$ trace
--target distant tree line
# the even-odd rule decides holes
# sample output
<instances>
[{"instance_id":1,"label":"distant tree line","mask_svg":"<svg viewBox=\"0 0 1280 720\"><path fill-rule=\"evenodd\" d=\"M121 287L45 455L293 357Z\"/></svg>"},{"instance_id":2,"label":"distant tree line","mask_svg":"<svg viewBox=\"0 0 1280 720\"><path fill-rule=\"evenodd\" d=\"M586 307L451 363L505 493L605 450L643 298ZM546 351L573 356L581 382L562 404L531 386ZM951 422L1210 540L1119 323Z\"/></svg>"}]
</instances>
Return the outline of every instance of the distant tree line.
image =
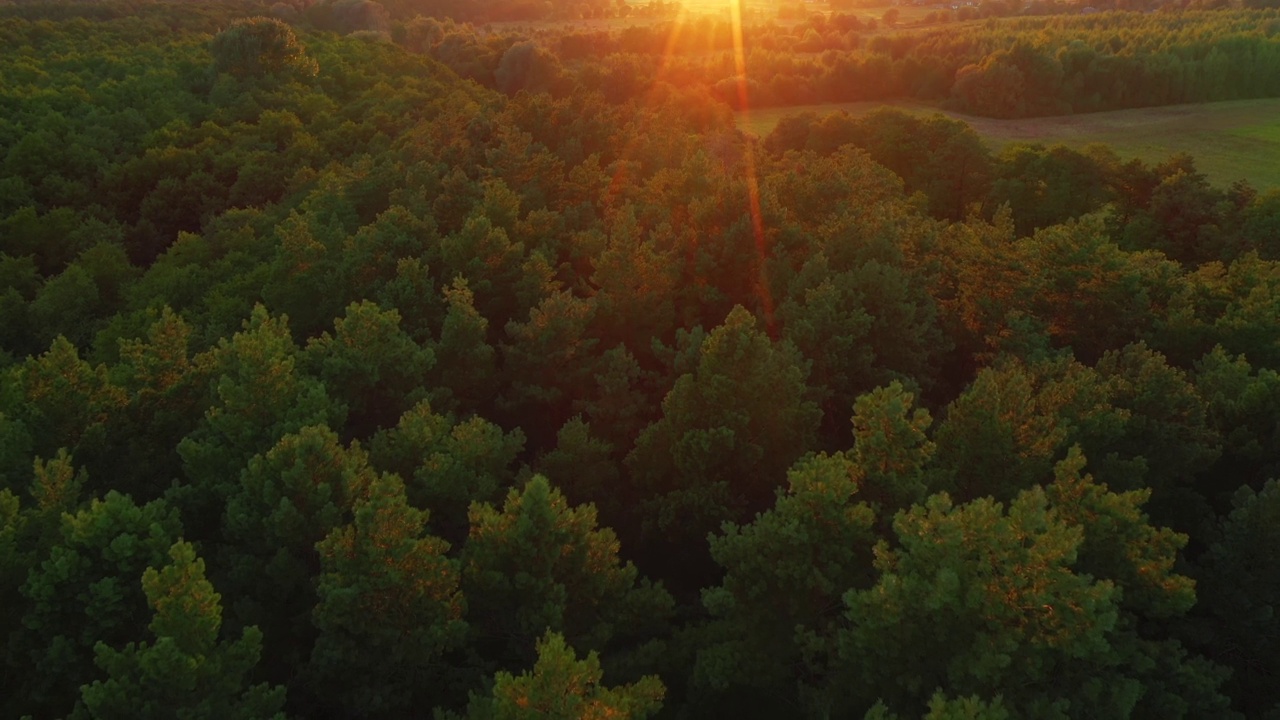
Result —
<instances>
[{"instance_id":1,"label":"distant tree line","mask_svg":"<svg viewBox=\"0 0 1280 720\"><path fill-rule=\"evenodd\" d=\"M753 25L745 31L745 76L739 76L733 56L733 36L729 23L706 18L682 24L660 24L597 32L535 30L488 34L463 25L417 20L406 23L396 35L407 47L430 55L463 74L489 86L508 46L531 41L543 49L544 64L566 79L560 95L576 84L618 100L635 98L657 81L702 89L736 108L743 102L738 88L745 86L750 106L784 106L909 98L936 102L973 115L1014 118L1186 103L1280 96L1280 14L1275 10L1221 10L1148 14L1124 13L1006 19L952 28L868 34L873 22L846 15L815 15L799 25Z\"/></svg>"}]
</instances>

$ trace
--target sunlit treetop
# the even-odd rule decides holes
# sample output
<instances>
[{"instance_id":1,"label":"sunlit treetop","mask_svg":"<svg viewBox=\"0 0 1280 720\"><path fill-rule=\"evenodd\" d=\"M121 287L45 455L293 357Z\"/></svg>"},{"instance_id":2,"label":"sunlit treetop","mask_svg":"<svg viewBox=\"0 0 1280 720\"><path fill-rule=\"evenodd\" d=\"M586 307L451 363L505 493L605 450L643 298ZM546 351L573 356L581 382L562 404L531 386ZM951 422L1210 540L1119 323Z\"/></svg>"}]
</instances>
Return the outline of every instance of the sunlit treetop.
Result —
<instances>
[{"instance_id":1,"label":"sunlit treetop","mask_svg":"<svg viewBox=\"0 0 1280 720\"><path fill-rule=\"evenodd\" d=\"M228 73L239 79L283 74L293 72L305 77L315 75L317 68L315 61L307 56L291 27L280 20L263 17L238 19L215 37L210 47L214 58L214 70L219 73Z\"/></svg>"}]
</instances>

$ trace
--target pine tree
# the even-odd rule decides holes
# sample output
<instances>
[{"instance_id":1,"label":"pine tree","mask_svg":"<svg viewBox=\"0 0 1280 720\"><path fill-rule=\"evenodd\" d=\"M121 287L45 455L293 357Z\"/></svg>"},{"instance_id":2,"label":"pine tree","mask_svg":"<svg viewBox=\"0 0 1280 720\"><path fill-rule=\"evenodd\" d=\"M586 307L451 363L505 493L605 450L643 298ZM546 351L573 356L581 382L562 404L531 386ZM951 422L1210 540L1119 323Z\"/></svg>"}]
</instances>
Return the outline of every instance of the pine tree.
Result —
<instances>
[{"instance_id":1,"label":"pine tree","mask_svg":"<svg viewBox=\"0 0 1280 720\"><path fill-rule=\"evenodd\" d=\"M819 717L831 710L827 693L828 671L835 653L834 638L841 620L842 596L849 590L871 584L875 513L861 498L862 473L857 464L840 454L801 460L789 473L789 489L778 497L774 506L743 527L727 522L721 535L710 537L711 556L725 571L721 585L703 590L702 601L714 618L698 649L695 676L697 683L722 692L717 701L753 714L800 715Z\"/></svg>"},{"instance_id":2,"label":"pine tree","mask_svg":"<svg viewBox=\"0 0 1280 720\"><path fill-rule=\"evenodd\" d=\"M641 579L635 566L618 559L619 545L613 530L596 528L596 513L593 505L570 507L563 495L541 476L534 476L522 490L510 489L501 510L486 504L472 504L471 533L463 550L463 587L468 601L469 617L478 645L491 648L486 655L505 663L525 656L531 643L548 628L563 635L577 646L597 650L616 637L639 637L662 628L673 606L672 597L660 586Z\"/></svg>"},{"instance_id":3,"label":"pine tree","mask_svg":"<svg viewBox=\"0 0 1280 720\"><path fill-rule=\"evenodd\" d=\"M473 697L466 717L470 720L555 720L571 718L582 720L644 720L661 710L665 689L658 677L646 676L634 684L611 688L601 685L602 672L595 652L590 652L584 660L578 660L573 650L558 633L548 632L537 644L537 660L532 670L517 676L504 672L497 673L491 697Z\"/></svg>"},{"instance_id":4,"label":"pine tree","mask_svg":"<svg viewBox=\"0 0 1280 720\"><path fill-rule=\"evenodd\" d=\"M23 619L24 629L15 640L23 656L23 666L35 671L25 683L25 694L34 715L49 716L65 713L73 701L75 689L92 678L94 648L98 643L117 648L138 636L146 625L147 605L137 581L147 567L160 565L183 530L176 511L159 499L139 508L129 497L112 492L73 514L62 514L60 535L20 588L28 609Z\"/></svg>"},{"instance_id":5,"label":"pine tree","mask_svg":"<svg viewBox=\"0 0 1280 720\"><path fill-rule=\"evenodd\" d=\"M675 541L698 542L725 521L741 521L767 506L775 490L785 479L786 469L813 444L821 413L805 386L806 364L789 343L774 344L745 309L738 306L700 346L695 372L681 376L663 402L663 417L644 430L626 464L648 499L646 519L650 529Z\"/></svg>"},{"instance_id":6,"label":"pine tree","mask_svg":"<svg viewBox=\"0 0 1280 720\"><path fill-rule=\"evenodd\" d=\"M283 720L284 688L264 685L246 686L245 678L257 664L263 639L256 627L246 627L237 641L218 641L222 619L220 597L205 577L203 563L189 543L179 541L168 550L172 562L161 569L147 568L141 583L154 616L149 626L154 642L130 643L120 651L100 642L95 648L97 665L109 676L81 688L81 702L71 717L75 720L114 720L120 718L198 720Z\"/></svg>"},{"instance_id":7,"label":"pine tree","mask_svg":"<svg viewBox=\"0 0 1280 720\"><path fill-rule=\"evenodd\" d=\"M466 634L457 562L445 556L450 544L424 533L428 514L408 506L401 480L393 475L383 475L371 483L366 498L356 503L353 522L336 528L317 545L323 569L317 588L318 602L312 616L319 633L307 671L315 695L328 707L340 708L347 716L412 717L439 702L440 684L447 671L444 654L460 646Z\"/></svg>"}]
</instances>

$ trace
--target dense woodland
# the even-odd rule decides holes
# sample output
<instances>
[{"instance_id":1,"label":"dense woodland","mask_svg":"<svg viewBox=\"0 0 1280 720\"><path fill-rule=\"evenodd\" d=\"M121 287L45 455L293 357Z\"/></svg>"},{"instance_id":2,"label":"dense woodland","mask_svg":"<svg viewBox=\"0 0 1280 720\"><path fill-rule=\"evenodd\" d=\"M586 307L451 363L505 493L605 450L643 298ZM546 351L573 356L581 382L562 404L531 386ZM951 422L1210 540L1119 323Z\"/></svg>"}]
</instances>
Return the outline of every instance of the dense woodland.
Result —
<instances>
[{"instance_id":1,"label":"dense woodland","mask_svg":"<svg viewBox=\"0 0 1280 720\"><path fill-rule=\"evenodd\" d=\"M995 154L962 122L890 112L795 116L761 140L737 132L730 108L705 84L642 74L615 53L558 60L572 38L516 40L433 19L343 37L299 14L293 27L248 4L107 3L0 7L0 716L44 718L1280 718L1280 190L1210 186L1187 155L1152 166L1097 148L1013 146ZM1226 12L1187 18L1216 49L1212 28L1256 26L1251 40L1209 51L1261 58L1273 16ZM1112 16L1094 21L1128 45L1193 47L1188 35L1162 39L1159 16ZM1008 32L1033 46L1070 25L1019 20L945 37L959 46ZM469 74L443 49L468 32L492 53ZM547 57L574 68L534 83Z\"/></svg>"},{"instance_id":2,"label":"dense woodland","mask_svg":"<svg viewBox=\"0 0 1280 720\"><path fill-rule=\"evenodd\" d=\"M522 89L565 95L582 86L613 100L634 99L658 81L699 88L736 107L782 106L875 100L910 99L940 103L968 114L1003 118L1042 116L1161 105L1280 96L1280 10L1124 13L996 19L1013 11L1015 4L990 2L963 9L992 15L984 22L935 25L918 30L886 31L884 25L845 14L815 14L798 24L749 24L742 32L743 56L738 64L732 22L705 17L688 23L660 23L614 31L559 31L515 28L489 32L447 21L419 17L393 27L392 36L411 50L426 52L463 76L509 93Z\"/></svg>"}]
</instances>

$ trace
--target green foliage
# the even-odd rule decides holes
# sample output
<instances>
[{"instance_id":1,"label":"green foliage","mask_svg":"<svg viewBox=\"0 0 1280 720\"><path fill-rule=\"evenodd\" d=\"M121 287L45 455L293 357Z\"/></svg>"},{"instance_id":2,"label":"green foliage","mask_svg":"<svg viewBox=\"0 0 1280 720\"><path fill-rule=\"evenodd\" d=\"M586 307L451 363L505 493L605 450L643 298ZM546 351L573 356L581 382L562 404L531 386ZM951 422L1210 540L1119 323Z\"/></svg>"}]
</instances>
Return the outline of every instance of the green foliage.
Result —
<instances>
[{"instance_id":1,"label":"green foliage","mask_svg":"<svg viewBox=\"0 0 1280 720\"><path fill-rule=\"evenodd\" d=\"M1151 493L1146 490L1115 493L1082 472L1086 459L1074 446L1066 458L1056 466L1053 483L1046 486L1045 493L1063 521L1083 528L1084 536L1075 567L1093 577L1112 581L1123 590L1122 607L1140 617L1151 618L1175 617L1186 613L1196 601L1192 579L1173 572L1178 552L1187 543L1187 537L1165 528L1152 527L1141 508Z\"/></svg>"},{"instance_id":2,"label":"green foliage","mask_svg":"<svg viewBox=\"0 0 1280 720\"><path fill-rule=\"evenodd\" d=\"M863 477L858 465L841 455L812 458L800 462L789 472L789 489L779 495L774 507L742 527L727 522L722 535L710 537L711 555L725 571L722 585L704 590L701 599L714 618L709 644L698 650L696 677L700 683L781 713L802 710L806 714L830 713L831 707L823 695L835 649L833 639L840 620L841 598L848 589L867 587L871 582L874 511L860 500Z\"/></svg>"},{"instance_id":3,"label":"green foliage","mask_svg":"<svg viewBox=\"0 0 1280 720\"><path fill-rule=\"evenodd\" d=\"M900 383L895 382L859 397L855 403L852 421L855 442L852 457L862 475L861 494L877 503L885 509L902 509L924 499L933 481L927 468L937 447L925 434L933 423L929 413L925 408L913 408L915 396L905 390Z\"/></svg>"},{"instance_id":4,"label":"green foliage","mask_svg":"<svg viewBox=\"0 0 1280 720\"><path fill-rule=\"evenodd\" d=\"M11 383L16 395L12 418L21 423L36 453L42 456L51 456L58 448L66 447L78 456L102 451L108 428L126 402L124 391L109 380L106 366L93 366L81 358L77 349L63 337L57 337L46 352L37 357L31 357L11 371Z\"/></svg>"},{"instance_id":5,"label":"green foliage","mask_svg":"<svg viewBox=\"0 0 1280 720\"><path fill-rule=\"evenodd\" d=\"M600 684L602 672L595 652L590 652L584 660L579 660L560 634L548 631L537 645L537 660L532 669L517 676L502 671L496 675L491 697L473 697L466 717L475 720L533 720L539 718L619 718L629 720L644 720L661 710L665 689L659 678L647 676L633 684L610 688Z\"/></svg>"},{"instance_id":6,"label":"green foliage","mask_svg":"<svg viewBox=\"0 0 1280 720\"><path fill-rule=\"evenodd\" d=\"M197 719L217 717L249 720L282 719L285 688L260 685L246 687L245 678L257 664L263 637L256 627L245 628L238 640L220 643L221 610L220 597L205 578L203 562L189 543L176 542L168 552L172 562L159 570L149 566L142 576L142 586L154 615L149 627L155 642L131 643L119 650L100 642L96 647L96 662L109 679L82 686L80 703L71 718L113 718L120 717Z\"/></svg>"},{"instance_id":7,"label":"green foliage","mask_svg":"<svg viewBox=\"0 0 1280 720\"><path fill-rule=\"evenodd\" d=\"M554 430L557 425L568 418L577 389L588 383L597 340L588 336L594 310L594 303L576 297L565 290L548 297L531 310L527 322L506 324L506 332L509 342L502 345L506 368L511 373L510 390L503 399L503 403L518 423L534 432L539 429ZM528 421L530 416L542 416L538 423Z\"/></svg>"},{"instance_id":8,"label":"green foliage","mask_svg":"<svg viewBox=\"0 0 1280 720\"><path fill-rule=\"evenodd\" d=\"M187 483L174 489L173 497L188 513L209 521L235 489L234 480L253 455L265 451L286 435L314 425L340 425L346 409L329 399L322 383L302 373L298 365L298 349L288 331L287 318L273 318L259 305L240 333L222 342L203 359L211 365L209 391L211 401L198 427L178 444ZM211 531L201 527L197 537Z\"/></svg>"},{"instance_id":9,"label":"green foliage","mask_svg":"<svg viewBox=\"0 0 1280 720\"><path fill-rule=\"evenodd\" d=\"M256 17L237 20L215 36L210 47L214 60L214 70L219 73L227 73L240 79L292 73L305 77L316 73L316 62L307 57L293 30L286 23L273 18Z\"/></svg>"},{"instance_id":10,"label":"green foliage","mask_svg":"<svg viewBox=\"0 0 1280 720\"><path fill-rule=\"evenodd\" d=\"M488 656L505 664L526 656L531 642L549 629L565 637L581 648L601 649L614 638L636 637L661 628L670 612L673 598L660 586L641 579L635 566L618 559L619 545L613 530L596 528L596 513L593 505L570 507L563 495L541 476L534 476L522 490L510 490L501 509L478 503L471 505L471 532L463 551L463 587L468 603L468 618L480 647L489 647Z\"/></svg>"},{"instance_id":11,"label":"green foliage","mask_svg":"<svg viewBox=\"0 0 1280 720\"><path fill-rule=\"evenodd\" d=\"M324 211L303 214L295 211L275 228L281 248L274 260L272 271L278 279L264 288L265 299L289 317L302 335L310 336L329 326L348 302L352 267L347 264L350 258L344 253L344 221L324 223ZM317 206L326 199L346 206L343 211L354 212L345 197L316 199ZM335 179L330 175L325 178L332 183ZM325 208L331 212L337 213L337 208ZM356 221L352 218L348 224L355 225Z\"/></svg>"},{"instance_id":12,"label":"green foliage","mask_svg":"<svg viewBox=\"0 0 1280 720\"><path fill-rule=\"evenodd\" d=\"M34 463L34 479L27 494L32 502L24 508L20 497L8 489L0 489L0 605L10 610L0 622L0 635L6 639L0 654L6 664L15 668L13 677L26 679L31 655L40 651L39 640L34 634L21 635L30 605L23 591L23 586L62 538L63 514L75 512L81 504L81 493L86 480L84 471L76 471L65 451L60 451L56 457L47 462L37 457ZM0 711L17 716L31 707L32 698L13 692L0 703Z\"/></svg>"},{"instance_id":13,"label":"green foliage","mask_svg":"<svg viewBox=\"0 0 1280 720\"><path fill-rule=\"evenodd\" d=\"M1067 436L1057 416L1037 407L1039 396L1034 385L1035 379L1026 369L1010 365L1004 368L983 370L965 392L949 407L936 435L938 465L952 477L951 484L960 498L971 499L987 496L1005 501L1049 476L1056 454Z\"/></svg>"},{"instance_id":14,"label":"green foliage","mask_svg":"<svg viewBox=\"0 0 1280 720\"><path fill-rule=\"evenodd\" d=\"M929 701L928 713L921 717L925 720L1009 720L1010 716L999 696L993 701L988 703L975 696L960 698L950 698L937 691ZM899 716L888 711L881 702L864 716L864 720L893 720Z\"/></svg>"},{"instance_id":15,"label":"green foliage","mask_svg":"<svg viewBox=\"0 0 1280 720\"><path fill-rule=\"evenodd\" d=\"M1197 393L1205 399L1208 425L1222 438L1222 455L1210 478L1231 478L1226 486L1215 485L1212 490L1215 499L1241 482L1255 487L1267 478L1280 476L1280 435L1273 420L1280 414L1280 373L1266 367L1254 368L1241 356L1231 356L1219 346L1196 363L1194 378Z\"/></svg>"},{"instance_id":16,"label":"green foliage","mask_svg":"<svg viewBox=\"0 0 1280 720\"><path fill-rule=\"evenodd\" d=\"M1221 520L1216 539L1199 563L1198 583L1200 602L1207 624L1196 637L1201 643L1234 648L1223 660L1235 670L1227 686L1239 709L1252 717L1273 709L1280 700L1276 690L1274 658L1280 649L1277 645L1280 621L1275 609L1280 605L1280 566L1273 551L1280 522L1280 481L1267 481L1258 492L1246 487L1240 489L1234 498L1232 512Z\"/></svg>"},{"instance_id":17,"label":"green foliage","mask_svg":"<svg viewBox=\"0 0 1280 720\"><path fill-rule=\"evenodd\" d=\"M564 492L569 501L576 505L591 504L606 517L625 517L624 487L620 470L615 460L612 445L592 434L592 426L576 415L558 431L555 449L541 457L536 466L539 474L556 479L556 486Z\"/></svg>"},{"instance_id":18,"label":"green foliage","mask_svg":"<svg viewBox=\"0 0 1280 720\"><path fill-rule=\"evenodd\" d=\"M22 422L0 413L0 484L7 490L20 487L19 478L26 476L26 460L30 457L33 441Z\"/></svg>"},{"instance_id":19,"label":"green foliage","mask_svg":"<svg viewBox=\"0 0 1280 720\"><path fill-rule=\"evenodd\" d=\"M952 404L937 434L939 464L963 498L989 495L1003 500L1043 480L1070 445L1078 443L1090 462L1090 469L1105 483L1122 490L1151 489L1152 511L1160 522L1182 529L1196 528L1204 509L1204 498L1192 489L1194 476L1211 466L1218 454L1218 438L1207 422L1205 405L1182 371L1168 365L1164 357L1139 343L1105 353L1094 369L1063 360L1024 365L1013 364L980 373L968 390Z\"/></svg>"},{"instance_id":20,"label":"green foliage","mask_svg":"<svg viewBox=\"0 0 1280 720\"><path fill-rule=\"evenodd\" d=\"M1008 203L1017 222L1018 236L1027 236L1042 228L1049 227L1098 209L1112 197L1104 166L1088 155L1060 145L1049 147L1017 143L1007 146L1001 151L998 167L1000 174L993 184L991 193L992 201L997 204Z\"/></svg>"},{"instance_id":21,"label":"green foliage","mask_svg":"<svg viewBox=\"0 0 1280 720\"><path fill-rule=\"evenodd\" d=\"M668 337L676 325L675 299L679 292L679 266L670 250L663 248L656 238L644 236L642 228L635 217L635 208L629 205L620 210L612 231L592 263L591 283L596 289L594 319L598 326L597 332L606 340L620 342L635 350L644 350L652 339Z\"/></svg>"},{"instance_id":22,"label":"green foliage","mask_svg":"<svg viewBox=\"0 0 1280 720\"><path fill-rule=\"evenodd\" d=\"M63 515L60 534L40 553L43 557L20 588L25 599L24 630L16 640L22 663L27 711L43 715L69 712L77 689L94 678L93 661L95 646L118 648L139 635L146 626L147 603L137 581L146 568L162 564L170 547L183 530L177 512L160 500L138 507L130 498L113 491L78 512ZM52 498L53 487L64 485L49 477L39 494L47 500ZM60 460L42 469L45 477L50 470L65 476L69 469Z\"/></svg>"},{"instance_id":23,"label":"green foliage","mask_svg":"<svg viewBox=\"0 0 1280 720\"><path fill-rule=\"evenodd\" d=\"M351 423L359 427L380 427L389 425L412 406L422 393L419 381L430 369L434 361L431 351L418 345L400 329L400 315L394 310L383 311L376 303L366 301L348 306L345 316L334 321L334 335L326 333L308 343L305 353L310 365L316 368L315 374L325 383L330 395L344 403L352 414Z\"/></svg>"},{"instance_id":24,"label":"green foliage","mask_svg":"<svg viewBox=\"0 0 1280 720\"><path fill-rule=\"evenodd\" d=\"M474 412L487 406L496 391L497 382L496 351L487 341L489 322L476 308L474 296L465 279L459 277L442 292L448 308L441 326L438 343L433 346L438 377L437 395L445 395L462 410Z\"/></svg>"},{"instance_id":25,"label":"green foliage","mask_svg":"<svg viewBox=\"0 0 1280 720\"><path fill-rule=\"evenodd\" d=\"M1208 263L1189 274L1170 301L1168 318L1155 324L1152 344L1189 364L1220 344L1228 353L1244 355L1251 363L1274 368L1280 360L1280 349L1274 333L1276 322L1274 312L1280 297L1280 263L1261 260L1255 253L1247 253L1225 266L1221 263Z\"/></svg>"},{"instance_id":26,"label":"green foliage","mask_svg":"<svg viewBox=\"0 0 1280 720\"><path fill-rule=\"evenodd\" d=\"M182 438L194 430L205 408L205 396L213 367L192 357L192 326L166 306L155 316L141 338L120 340L118 344L120 361L113 367L113 375L128 394L129 400L124 419L118 423L116 486L131 491L139 498L152 498L160 495L180 471L181 459L176 449Z\"/></svg>"},{"instance_id":27,"label":"green foliage","mask_svg":"<svg viewBox=\"0 0 1280 720\"><path fill-rule=\"evenodd\" d=\"M1102 456L1104 452L1109 462L1121 462L1122 472L1103 476L1113 486L1129 489L1146 485L1153 490L1153 511L1160 521L1182 529L1196 527L1199 500L1186 491L1195 474L1207 469L1217 457L1219 438L1208 424L1205 404L1182 370L1170 366L1162 355L1140 343L1106 353L1095 369L1109 388L1112 403L1129 417L1120 436L1096 449L1087 441L1083 443L1086 454Z\"/></svg>"},{"instance_id":28,"label":"green foliage","mask_svg":"<svg viewBox=\"0 0 1280 720\"><path fill-rule=\"evenodd\" d=\"M521 304L515 293L520 284L526 251L522 244L512 239L504 228L497 226L485 215L477 213L467 219L459 231L442 239L438 250L444 276L450 281L459 276L465 279L472 292L477 311L495 327L503 327L518 316Z\"/></svg>"},{"instance_id":29,"label":"green foliage","mask_svg":"<svg viewBox=\"0 0 1280 720\"><path fill-rule=\"evenodd\" d=\"M647 521L655 531L692 539L717 527L721 521L745 519L753 511L763 508L789 465L811 447L821 414L815 403L808 399L804 382L806 368L790 343L773 344L749 313L739 306L701 344L695 371L682 375L663 401L663 418L645 429L627 460L628 468L650 497Z\"/></svg>"},{"instance_id":30,"label":"green foliage","mask_svg":"<svg viewBox=\"0 0 1280 720\"><path fill-rule=\"evenodd\" d=\"M311 426L282 438L267 453L253 457L240 475L239 487L228 498L221 533L228 545L219 565L237 599L234 608L239 619L263 627L273 653L268 656L270 667L294 667L304 660L315 635L309 618L316 603L315 577L321 560L315 545L349 520L356 501L365 496L376 477L359 445L346 449L328 428Z\"/></svg>"},{"instance_id":31,"label":"green foliage","mask_svg":"<svg viewBox=\"0 0 1280 720\"><path fill-rule=\"evenodd\" d=\"M503 55L493 75L498 89L511 95L515 95L518 91L543 92L550 90L556 85L560 71L559 62L554 55L535 43L526 41L512 45Z\"/></svg>"},{"instance_id":32,"label":"green foliage","mask_svg":"<svg viewBox=\"0 0 1280 720\"><path fill-rule=\"evenodd\" d=\"M1113 584L1071 571L1084 533L1054 516L1042 490L1021 493L1007 508L986 498L956 507L944 494L895 517L896 550L883 543L875 552L879 578L873 587L846 593L848 625L838 637L848 684L843 690L858 698L883 698L892 710L919 712L933 688L988 698L1003 693L1005 703L1014 711L1045 717L1069 717L1069 712L1089 709L1112 716L1126 716L1141 693L1139 685L1109 672L1096 673L1085 668L1118 664L1106 638L1117 626L1119 593Z\"/></svg>"},{"instance_id":33,"label":"green foliage","mask_svg":"<svg viewBox=\"0 0 1280 720\"><path fill-rule=\"evenodd\" d=\"M1272 238L1275 193L1211 185L1186 155L1150 166L1103 149L1017 147L992 155L967 124L894 112L797 116L760 143L737 132L727 100L759 105L896 97L968 103L972 112L1030 114L1278 94L1275 12L1231 9L1006 19L934 29L905 7L892 34L838 11L774 25L744 11L745 68L734 67L732 25L711 16L669 33L675 3L543 3L343 0L272 8L293 30L239 0L185 7L106 0L90 4L9 4L0 14L0 546L2 716L103 717L549 716L672 717L1254 717L1273 711L1273 478L1280 467L1280 267ZM598 21L593 31L495 24L482 30L441 16L502 19L520 14ZM957 15L1010 15L1001 2Z\"/></svg>"},{"instance_id":34,"label":"green foliage","mask_svg":"<svg viewBox=\"0 0 1280 720\"><path fill-rule=\"evenodd\" d=\"M26 541L28 521L22 512L20 499L12 492L7 489L0 489L0 602L7 608L18 609L21 605L22 599L18 590L19 580L27 575L33 565L32 550ZM21 619L15 611L9 613L0 623L0 633L10 639L20 626ZM24 701L13 694L0 703L0 708L7 713L16 715ZM10 657L11 643L7 641L0 656L8 667L15 660Z\"/></svg>"},{"instance_id":35,"label":"green foliage","mask_svg":"<svg viewBox=\"0 0 1280 720\"><path fill-rule=\"evenodd\" d=\"M92 278L78 265L73 264L60 274L47 281L30 305L31 321L39 328L62 328L57 336L65 336L73 345L86 346L92 335L94 316L102 304L97 287ZM51 342L56 336L41 338L46 342Z\"/></svg>"},{"instance_id":36,"label":"green foliage","mask_svg":"<svg viewBox=\"0 0 1280 720\"><path fill-rule=\"evenodd\" d=\"M317 588L318 602L312 615L319 634L307 670L315 695L326 705L350 714L375 713L384 717L407 717L439 700L437 685L445 669L444 654L460 646L466 634L457 562L446 557L449 543L424 534L428 513L412 509L406 502L403 485L395 475L384 475L370 483L366 495L355 503L353 522L334 529L317 546L323 569Z\"/></svg>"},{"instance_id":37,"label":"green foliage","mask_svg":"<svg viewBox=\"0 0 1280 720\"><path fill-rule=\"evenodd\" d=\"M83 470L77 472L71 462L71 458L64 449L60 449L54 458L46 462L36 457L34 464L34 480L30 489L30 495L40 512L52 520L57 513L70 512L78 508L87 478L87 473Z\"/></svg>"},{"instance_id":38,"label":"green foliage","mask_svg":"<svg viewBox=\"0 0 1280 720\"><path fill-rule=\"evenodd\" d=\"M396 426L375 435L370 446L371 463L378 469L395 473L405 480L410 503L416 507L431 509L436 533L456 544L466 536L469 507L473 502L493 502L515 481L514 462L524 446L524 438L521 432L504 433L501 428L476 416L459 423L449 416L434 413L428 402L422 401L405 413Z\"/></svg>"}]
</instances>

